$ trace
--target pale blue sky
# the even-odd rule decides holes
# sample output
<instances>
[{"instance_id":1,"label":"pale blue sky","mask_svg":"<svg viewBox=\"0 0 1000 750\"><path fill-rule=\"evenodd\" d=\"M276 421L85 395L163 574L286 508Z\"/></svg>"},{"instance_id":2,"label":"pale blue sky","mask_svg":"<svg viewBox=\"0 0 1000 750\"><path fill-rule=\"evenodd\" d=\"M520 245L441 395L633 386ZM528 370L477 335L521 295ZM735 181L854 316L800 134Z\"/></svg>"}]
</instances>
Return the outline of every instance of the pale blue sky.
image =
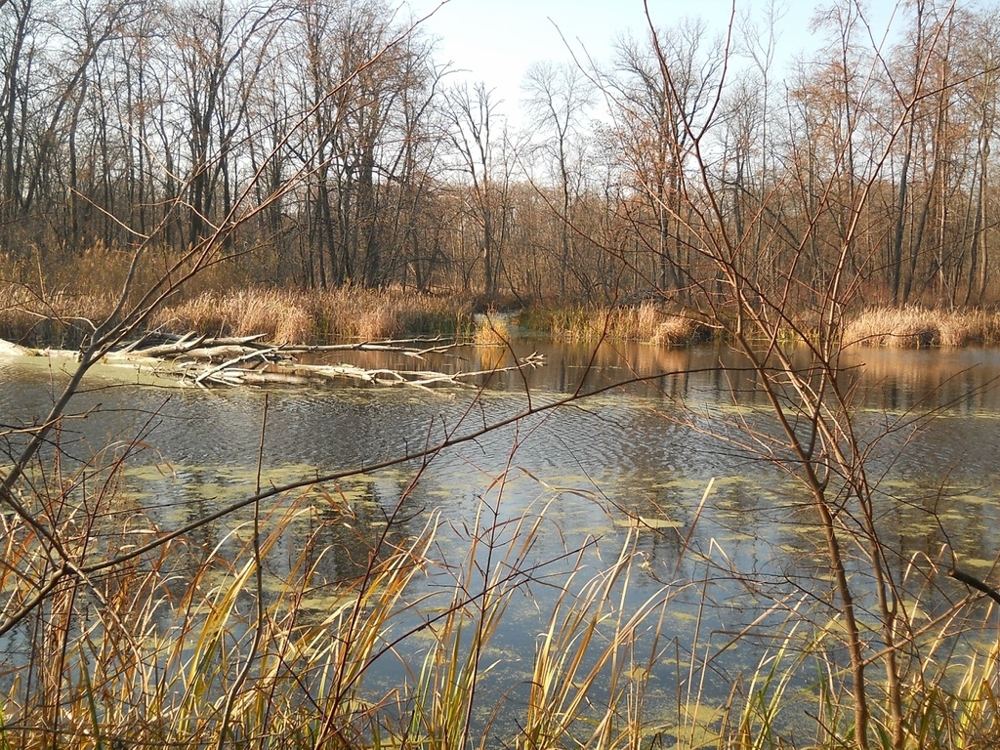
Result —
<instances>
[{"instance_id":1,"label":"pale blue sky","mask_svg":"<svg viewBox=\"0 0 1000 750\"><path fill-rule=\"evenodd\" d=\"M532 62L543 60L561 61L570 57L559 31L579 54L584 47L595 60L603 62L610 58L615 38L631 29L637 37L645 33L646 23L642 0L450 0L441 6L425 24L425 30L441 39L439 56L442 61L452 60L455 68L468 70L467 77L470 81L483 81L506 102L502 109L513 116L521 97L520 86L525 72ZM650 12L657 27L665 28L683 16L702 16L709 25L709 35L723 32L729 21L733 0L649 0ZM820 0L777 0L776 5L783 8L783 17L777 26L781 47L781 63L785 64L813 42L808 30L809 21L818 5L829 4ZM896 0L868 0L873 31L883 33L896 5ZM736 12L760 19L769 0L736 0ZM439 0L409 0L410 7L420 16L439 6Z\"/></svg>"}]
</instances>

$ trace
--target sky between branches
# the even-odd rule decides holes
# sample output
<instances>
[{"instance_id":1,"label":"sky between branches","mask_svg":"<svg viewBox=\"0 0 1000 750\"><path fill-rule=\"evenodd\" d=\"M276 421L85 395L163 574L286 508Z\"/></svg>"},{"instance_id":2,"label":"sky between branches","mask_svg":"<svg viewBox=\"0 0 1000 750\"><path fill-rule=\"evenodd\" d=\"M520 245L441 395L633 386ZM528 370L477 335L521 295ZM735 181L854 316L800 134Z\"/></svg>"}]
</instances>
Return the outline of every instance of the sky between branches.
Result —
<instances>
[{"instance_id":1,"label":"sky between branches","mask_svg":"<svg viewBox=\"0 0 1000 750\"><path fill-rule=\"evenodd\" d=\"M502 113L518 121L524 76L532 62L572 60L574 55L585 64L588 58L601 65L611 62L615 42L627 33L638 39L649 33L644 0L444 0L409 0L409 6L418 18L432 14L421 27L438 41L438 61L451 62L456 74L472 83L482 81L503 100ZM772 0L734 0L714 0L648 0L649 14L657 28L666 29L683 17L701 17L706 21L708 38L724 35L732 18L748 17L764 35L768 27L767 15ZM814 0L774 0L774 17L778 48L775 63L779 76L801 55L809 52L818 42L810 31L810 20L819 8L831 4ZM868 0L865 5L873 34L879 40L891 23L897 0Z\"/></svg>"}]
</instances>

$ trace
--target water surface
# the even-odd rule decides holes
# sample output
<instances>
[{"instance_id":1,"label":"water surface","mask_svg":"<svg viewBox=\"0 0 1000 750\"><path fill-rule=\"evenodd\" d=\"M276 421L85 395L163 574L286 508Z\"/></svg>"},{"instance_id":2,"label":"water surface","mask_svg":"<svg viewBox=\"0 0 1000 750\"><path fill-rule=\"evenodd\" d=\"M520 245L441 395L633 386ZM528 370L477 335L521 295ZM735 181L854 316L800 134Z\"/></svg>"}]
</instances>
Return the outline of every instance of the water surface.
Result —
<instances>
[{"instance_id":1,"label":"water surface","mask_svg":"<svg viewBox=\"0 0 1000 750\"><path fill-rule=\"evenodd\" d=\"M337 473L350 474L311 495L280 499L313 506L315 520L295 526L304 539L320 529L329 550L318 571L331 582L346 580L364 568L369 550L391 516L394 541L419 533L432 516L442 520L434 553L441 562L415 583L414 598L438 591L469 548L470 529L485 507L497 522L544 513L546 520L526 561L545 573L518 598L492 644L497 660L495 694L517 695L548 611L569 579L565 553L587 547L582 563L597 572L636 537L640 562L628 596L634 604L667 589L676 591L667 628L678 658L664 665L655 686L672 696L695 638L712 658L708 690L723 694L741 670L752 670L766 644L761 627L774 600L812 592L817 608L832 607L822 538L808 495L781 467L740 447L739 419L769 430L769 411L751 376L717 366L738 364L732 354L715 347L669 350L634 344L598 347L519 339L508 351L470 348L420 365L446 371L487 369L539 350L548 364L484 377L477 388L390 388L360 387L206 390L140 384L120 371L95 371L77 400L59 438L64 461L86 464L108 446L129 456L126 484L136 504L163 529L189 523L254 493L259 468L264 488ZM966 592L934 565L955 556L969 571L989 580L998 553L997 450L1000 445L1000 351L855 351L845 354L844 383L859 383L856 428L868 447L880 526L891 549L888 565L905 587L933 592L925 606L942 610ZM6 425L34 424L44 418L66 377L57 362L0 361L0 412ZM574 404L538 413L424 457L375 472L371 466L469 435L530 409L575 394L584 396ZM240 538L226 536L249 516L248 509L195 530L188 549L226 554ZM302 545L290 537L273 550L268 571L280 580ZM350 361L366 366L413 366L410 359L366 355ZM347 505L353 513L351 524L323 524ZM386 660L385 680L406 679L406 670ZM853 569L858 588L866 591L864 564ZM193 553L177 567L196 569L202 557ZM16 453L19 437L13 435L6 451ZM426 648L415 638L414 659ZM741 632L740 649L727 646Z\"/></svg>"}]
</instances>

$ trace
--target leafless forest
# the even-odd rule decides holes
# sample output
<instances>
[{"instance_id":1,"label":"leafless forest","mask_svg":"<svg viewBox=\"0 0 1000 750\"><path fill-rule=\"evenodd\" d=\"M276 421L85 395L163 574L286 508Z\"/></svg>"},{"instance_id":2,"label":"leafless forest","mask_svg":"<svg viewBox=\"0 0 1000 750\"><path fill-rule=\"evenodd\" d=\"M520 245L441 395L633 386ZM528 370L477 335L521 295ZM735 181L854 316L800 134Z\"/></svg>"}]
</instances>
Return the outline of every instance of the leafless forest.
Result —
<instances>
[{"instance_id":1,"label":"leafless forest","mask_svg":"<svg viewBox=\"0 0 1000 750\"><path fill-rule=\"evenodd\" d=\"M861 6L838 0L814 17L819 52L777 68L775 36L790 33L773 14L744 19L737 8L727 36L715 36L696 18L617 42L614 58L597 64L536 64L524 81L526 125L513 128L507 116L519 103L500 101L489 84L461 84L408 10L382 0L0 0L0 244L8 266L33 272L95 250L128 253L142 241L181 254L237 215L251 215L224 240L241 279L311 289L351 285L459 291L483 296L609 303L656 292L684 300L717 284L716 260L722 255L761 291L778 290L799 307L808 307L844 262L866 302L963 306L996 303L997 158L993 152L1000 84L1000 12L996 5L915 0L899 4L889 37L869 23Z\"/></svg>"}]
</instances>

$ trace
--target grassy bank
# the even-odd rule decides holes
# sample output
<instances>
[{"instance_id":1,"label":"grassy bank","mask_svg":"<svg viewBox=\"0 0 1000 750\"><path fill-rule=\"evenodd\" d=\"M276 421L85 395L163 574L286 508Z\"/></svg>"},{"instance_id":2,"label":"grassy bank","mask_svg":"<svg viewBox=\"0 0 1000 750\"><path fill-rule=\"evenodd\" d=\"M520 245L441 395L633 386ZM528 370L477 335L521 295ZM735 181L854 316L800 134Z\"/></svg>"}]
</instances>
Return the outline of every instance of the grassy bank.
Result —
<instances>
[{"instance_id":1,"label":"grassy bank","mask_svg":"<svg viewBox=\"0 0 1000 750\"><path fill-rule=\"evenodd\" d=\"M233 288L232 279L221 279L215 289L201 280L196 289L169 299L150 319L147 328L178 334L194 331L216 336L264 334L267 340L278 343L328 343L419 335L441 335L501 340L508 332L521 331L587 343L606 339L638 341L658 346L682 346L710 341L718 334L711 324L647 300L633 306L539 305L522 307L504 315L476 320L476 311L493 308L467 294L427 294L401 289L372 290L354 287L308 291L250 286ZM85 286L65 281L55 290L37 283L0 283L0 338L32 346L76 347L94 322L104 319L115 309L117 283L123 281L123 269L100 270L100 262L84 257L81 278L95 281ZM847 314L843 341L848 345L901 348L1000 345L1000 313L982 310L956 311L911 307L901 309L874 307Z\"/></svg>"},{"instance_id":2,"label":"grassy bank","mask_svg":"<svg viewBox=\"0 0 1000 750\"><path fill-rule=\"evenodd\" d=\"M641 341L664 346L680 346L708 341L714 335L711 327L690 317L651 302L643 302L634 306L568 306L540 307L523 311L516 320L524 329L582 342L591 342L603 339Z\"/></svg>"},{"instance_id":3,"label":"grassy bank","mask_svg":"<svg viewBox=\"0 0 1000 750\"><path fill-rule=\"evenodd\" d=\"M375 340L410 335L446 335L498 341L514 329L582 342L595 342L602 339L644 341L655 345L678 346L710 340L713 332L708 326L648 302L635 307L534 307L501 316L493 315L475 320L476 301L466 296L436 296L401 290L373 290L350 288L308 292L288 289L258 288L203 292L169 301L150 318L148 328L178 334L195 331L217 336L264 334L269 341L280 343L327 343L358 340ZM27 286L6 284L0 288L0 338L34 346L74 347L91 327L89 321L100 321L114 310L115 297L111 294L82 294L65 291L43 295Z\"/></svg>"},{"instance_id":4,"label":"grassy bank","mask_svg":"<svg viewBox=\"0 0 1000 750\"><path fill-rule=\"evenodd\" d=\"M462 335L472 331L472 306L467 300L388 290L345 289L304 293L294 290L258 288L223 292L205 291L190 297L170 301L152 315L147 324L149 329L178 334L194 331L217 336L264 334L268 340L278 343L329 343L334 341L375 340L407 334ZM64 292L43 297L22 286L8 286L0 289L0 337L33 346L74 347L91 327L89 321L100 321L114 310L113 295L80 295Z\"/></svg>"},{"instance_id":5,"label":"grassy bank","mask_svg":"<svg viewBox=\"0 0 1000 750\"><path fill-rule=\"evenodd\" d=\"M909 307L900 309L894 308L876 307L864 310L850 319L844 330L844 342L849 345L896 348L956 347L994 345L1000 344L1000 313L982 310L962 311L950 311L926 308Z\"/></svg>"},{"instance_id":6,"label":"grassy bank","mask_svg":"<svg viewBox=\"0 0 1000 750\"><path fill-rule=\"evenodd\" d=\"M205 292L178 305L166 307L155 315L151 322L154 328L176 332L192 330L230 335L246 335L264 332L269 340L280 343L327 343L339 340L374 340L409 334L458 335L471 330L472 310L468 302L458 298L438 297L394 290L346 289L306 293L289 290L262 289L225 293Z\"/></svg>"}]
</instances>

